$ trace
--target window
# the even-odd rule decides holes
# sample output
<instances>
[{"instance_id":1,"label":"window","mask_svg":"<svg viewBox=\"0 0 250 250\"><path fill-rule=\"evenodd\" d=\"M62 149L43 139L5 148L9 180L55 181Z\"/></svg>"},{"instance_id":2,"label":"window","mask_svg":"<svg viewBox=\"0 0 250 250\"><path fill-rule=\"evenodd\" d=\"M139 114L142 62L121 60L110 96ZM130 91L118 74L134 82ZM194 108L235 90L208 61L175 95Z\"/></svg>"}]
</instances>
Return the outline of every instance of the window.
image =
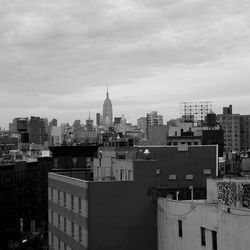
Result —
<instances>
[{"instance_id":1,"label":"window","mask_svg":"<svg viewBox=\"0 0 250 250\"><path fill-rule=\"evenodd\" d=\"M64 232L66 232L66 218L64 216Z\"/></svg>"},{"instance_id":2,"label":"window","mask_svg":"<svg viewBox=\"0 0 250 250\"><path fill-rule=\"evenodd\" d=\"M132 180L132 171L130 170L128 170L128 180Z\"/></svg>"},{"instance_id":3,"label":"window","mask_svg":"<svg viewBox=\"0 0 250 250\"><path fill-rule=\"evenodd\" d=\"M54 235L52 234L51 242L51 246L54 247Z\"/></svg>"},{"instance_id":4,"label":"window","mask_svg":"<svg viewBox=\"0 0 250 250\"><path fill-rule=\"evenodd\" d=\"M58 202L59 206L60 204L60 192L61 191L57 190Z\"/></svg>"},{"instance_id":5,"label":"window","mask_svg":"<svg viewBox=\"0 0 250 250\"><path fill-rule=\"evenodd\" d=\"M63 194L64 206L65 208L66 206L66 193L64 192Z\"/></svg>"},{"instance_id":6,"label":"window","mask_svg":"<svg viewBox=\"0 0 250 250\"><path fill-rule=\"evenodd\" d=\"M61 225L60 224L60 215L58 213L58 226L59 230Z\"/></svg>"},{"instance_id":7,"label":"window","mask_svg":"<svg viewBox=\"0 0 250 250\"><path fill-rule=\"evenodd\" d=\"M79 225L79 242L82 243L82 229Z\"/></svg>"},{"instance_id":8,"label":"window","mask_svg":"<svg viewBox=\"0 0 250 250\"><path fill-rule=\"evenodd\" d=\"M217 250L217 232L216 231L212 231L212 248L213 250Z\"/></svg>"},{"instance_id":9,"label":"window","mask_svg":"<svg viewBox=\"0 0 250 250\"><path fill-rule=\"evenodd\" d=\"M67 246L64 242L64 250L67 250Z\"/></svg>"},{"instance_id":10,"label":"window","mask_svg":"<svg viewBox=\"0 0 250 250\"><path fill-rule=\"evenodd\" d=\"M71 210L74 210L74 197L75 196L71 195Z\"/></svg>"},{"instance_id":11,"label":"window","mask_svg":"<svg viewBox=\"0 0 250 250\"><path fill-rule=\"evenodd\" d=\"M206 246L206 241L205 228L203 227L201 227L201 244L202 246Z\"/></svg>"},{"instance_id":12,"label":"window","mask_svg":"<svg viewBox=\"0 0 250 250\"><path fill-rule=\"evenodd\" d=\"M193 175L191 174L187 174L186 176L186 180L193 180Z\"/></svg>"},{"instance_id":13,"label":"window","mask_svg":"<svg viewBox=\"0 0 250 250\"><path fill-rule=\"evenodd\" d=\"M53 225L54 221L54 217L53 214L54 216L52 209L51 211L51 222Z\"/></svg>"},{"instance_id":14,"label":"window","mask_svg":"<svg viewBox=\"0 0 250 250\"><path fill-rule=\"evenodd\" d=\"M120 170L120 179L122 182L124 174L124 170Z\"/></svg>"},{"instance_id":15,"label":"window","mask_svg":"<svg viewBox=\"0 0 250 250\"><path fill-rule=\"evenodd\" d=\"M124 154L117 154L117 159L126 159L126 155Z\"/></svg>"},{"instance_id":16,"label":"window","mask_svg":"<svg viewBox=\"0 0 250 250\"><path fill-rule=\"evenodd\" d=\"M51 188L51 199L53 202L53 188Z\"/></svg>"},{"instance_id":17,"label":"window","mask_svg":"<svg viewBox=\"0 0 250 250\"><path fill-rule=\"evenodd\" d=\"M176 175L172 175L174 174L170 175L169 176L169 180L176 180Z\"/></svg>"},{"instance_id":18,"label":"window","mask_svg":"<svg viewBox=\"0 0 250 250\"><path fill-rule=\"evenodd\" d=\"M61 240L59 238L58 243L58 249L60 250L61 248Z\"/></svg>"},{"instance_id":19,"label":"window","mask_svg":"<svg viewBox=\"0 0 250 250\"><path fill-rule=\"evenodd\" d=\"M71 222L71 236L74 237L74 224L75 223Z\"/></svg>"},{"instance_id":20,"label":"window","mask_svg":"<svg viewBox=\"0 0 250 250\"><path fill-rule=\"evenodd\" d=\"M183 237L183 232L182 225L182 221L180 220L178 220L178 227L179 237Z\"/></svg>"},{"instance_id":21,"label":"window","mask_svg":"<svg viewBox=\"0 0 250 250\"><path fill-rule=\"evenodd\" d=\"M204 169L203 171L204 175L210 175L211 173L211 169Z\"/></svg>"},{"instance_id":22,"label":"window","mask_svg":"<svg viewBox=\"0 0 250 250\"><path fill-rule=\"evenodd\" d=\"M81 203L81 198L78 198L78 208L80 214L81 212L81 208L82 210Z\"/></svg>"}]
</instances>

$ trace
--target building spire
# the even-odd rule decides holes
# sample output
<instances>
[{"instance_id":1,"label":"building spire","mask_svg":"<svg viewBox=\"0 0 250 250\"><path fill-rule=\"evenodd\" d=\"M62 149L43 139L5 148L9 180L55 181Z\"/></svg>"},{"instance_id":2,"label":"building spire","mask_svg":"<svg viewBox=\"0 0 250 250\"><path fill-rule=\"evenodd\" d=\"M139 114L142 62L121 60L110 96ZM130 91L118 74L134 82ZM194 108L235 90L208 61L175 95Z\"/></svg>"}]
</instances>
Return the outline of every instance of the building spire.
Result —
<instances>
[{"instance_id":1,"label":"building spire","mask_svg":"<svg viewBox=\"0 0 250 250\"><path fill-rule=\"evenodd\" d=\"M109 98L108 85L107 83L107 88L106 97Z\"/></svg>"}]
</instances>

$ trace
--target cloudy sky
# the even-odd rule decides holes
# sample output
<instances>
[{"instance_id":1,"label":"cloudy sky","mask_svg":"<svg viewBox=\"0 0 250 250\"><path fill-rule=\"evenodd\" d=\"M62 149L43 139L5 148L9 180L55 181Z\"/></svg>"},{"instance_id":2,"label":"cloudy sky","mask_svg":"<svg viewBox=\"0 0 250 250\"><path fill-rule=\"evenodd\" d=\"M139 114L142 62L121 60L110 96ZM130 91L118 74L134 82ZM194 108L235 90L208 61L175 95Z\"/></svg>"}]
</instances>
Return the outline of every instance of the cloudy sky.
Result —
<instances>
[{"instance_id":1,"label":"cloudy sky","mask_svg":"<svg viewBox=\"0 0 250 250\"><path fill-rule=\"evenodd\" d=\"M0 126L5 127L14 117L35 115L50 118L58 118L59 122L72 121L79 118L83 121L88 117L89 109L93 118L96 112L101 112L106 90L108 84L115 117L123 114L133 122L139 117L152 110L156 110L164 116L164 121L179 116L179 103L183 101L212 101L215 112L221 112L223 106L232 104L234 113L250 114L250 0L208 0L90 0L0 0Z\"/></svg>"}]
</instances>

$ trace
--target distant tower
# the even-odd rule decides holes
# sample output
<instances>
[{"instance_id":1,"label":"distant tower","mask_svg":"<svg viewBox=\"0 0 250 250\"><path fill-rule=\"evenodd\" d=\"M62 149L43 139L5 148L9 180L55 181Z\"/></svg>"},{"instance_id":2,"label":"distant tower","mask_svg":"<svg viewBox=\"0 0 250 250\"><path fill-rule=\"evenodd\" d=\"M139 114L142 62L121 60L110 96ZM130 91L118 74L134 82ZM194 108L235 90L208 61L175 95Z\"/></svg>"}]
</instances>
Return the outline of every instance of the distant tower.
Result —
<instances>
[{"instance_id":1,"label":"distant tower","mask_svg":"<svg viewBox=\"0 0 250 250\"><path fill-rule=\"evenodd\" d=\"M89 117L86 121L87 132L88 131L93 131L93 126L94 128L93 121L90 116L90 111L89 113Z\"/></svg>"},{"instance_id":2,"label":"distant tower","mask_svg":"<svg viewBox=\"0 0 250 250\"><path fill-rule=\"evenodd\" d=\"M106 127L111 127L112 125L112 121L113 117L112 112L112 104L110 98L109 100L108 86L107 89L106 98L103 105L103 125Z\"/></svg>"}]
</instances>

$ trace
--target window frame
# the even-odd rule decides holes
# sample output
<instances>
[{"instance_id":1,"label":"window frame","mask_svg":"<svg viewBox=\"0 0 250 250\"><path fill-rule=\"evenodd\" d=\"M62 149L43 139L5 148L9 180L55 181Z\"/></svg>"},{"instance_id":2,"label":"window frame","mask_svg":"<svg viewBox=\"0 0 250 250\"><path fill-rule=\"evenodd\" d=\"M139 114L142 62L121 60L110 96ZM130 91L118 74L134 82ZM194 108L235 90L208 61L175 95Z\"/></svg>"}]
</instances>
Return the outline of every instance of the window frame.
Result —
<instances>
[{"instance_id":1,"label":"window frame","mask_svg":"<svg viewBox=\"0 0 250 250\"><path fill-rule=\"evenodd\" d=\"M206 229L204 227L200 227L201 233L201 244L202 246L206 246Z\"/></svg>"},{"instance_id":2,"label":"window frame","mask_svg":"<svg viewBox=\"0 0 250 250\"><path fill-rule=\"evenodd\" d=\"M178 220L178 234L180 238L183 238L183 224L182 220Z\"/></svg>"}]
</instances>

